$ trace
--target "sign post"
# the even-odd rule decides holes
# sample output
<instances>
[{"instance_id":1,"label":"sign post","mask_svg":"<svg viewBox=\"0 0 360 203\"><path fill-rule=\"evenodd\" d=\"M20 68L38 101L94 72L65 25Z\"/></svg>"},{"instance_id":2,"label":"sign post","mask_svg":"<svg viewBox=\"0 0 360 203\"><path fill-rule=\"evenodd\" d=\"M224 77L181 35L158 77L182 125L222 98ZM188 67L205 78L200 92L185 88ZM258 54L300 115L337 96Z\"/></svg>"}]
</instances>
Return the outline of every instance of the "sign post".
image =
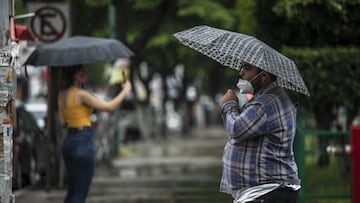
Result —
<instances>
[{"instance_id":1,"label":"sign post","mask_svg":"<svg viewBox=\"0 0 360 203\"><path fill-rule=\"evenodd\" d=\"M29 26L33 34L40 42L47 43L58 41L65 38L69 37L70 29L69 20L70 22L69 9L68 4L64 3L46 3L30 2L27 6L29 12L35 13L35 16L30 19Z\"/></svg>"},{"instance_id":2,"label":"sign post","mask_svg":"<svg viewBox=\"0 0 360 203\"><path fill-rule=\"evenodd\" d=\"M13 70L13 61L16 60L12 55L17 51L14 49L17 43L13 44L10 40L10 20L14 13L14 0L0 0L0 203L6 203L15 202L15 198L12 192L12 182L13 170L12 166L13 134L13 126L15 119L14 96L16 87L15 83L16 79L16 75Z\"/></svg>"}]
</instances>

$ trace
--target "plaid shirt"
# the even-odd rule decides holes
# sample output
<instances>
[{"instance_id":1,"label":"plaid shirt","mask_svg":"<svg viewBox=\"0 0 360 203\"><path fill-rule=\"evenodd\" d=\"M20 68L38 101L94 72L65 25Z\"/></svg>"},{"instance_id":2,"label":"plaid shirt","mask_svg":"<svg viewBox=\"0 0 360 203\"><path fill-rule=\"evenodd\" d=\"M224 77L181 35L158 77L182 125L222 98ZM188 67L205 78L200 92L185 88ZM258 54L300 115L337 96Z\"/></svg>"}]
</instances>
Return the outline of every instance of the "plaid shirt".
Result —
<instances>
[{"instance_id":1,"label":"plaid shirt","mask_svg":"<svg viewBox=\"0 0 360 203\"><path fill-rule=\"evenodd\" d=\"M231 192L266 183L277 183L287 185L300 185L300 181L298 178L297 166L294 159L293 148L293 143L296 127L296 110L293 104L285 92L274 82L268 87L255 95L253 99L246 103L240 111L237 103L233 101L226 102L223 106L222 111L223 120L228 136L228 140L224 148L223 161L223 170L220 188L221 192L232 194Z\"/></svg>"}]
</instances>

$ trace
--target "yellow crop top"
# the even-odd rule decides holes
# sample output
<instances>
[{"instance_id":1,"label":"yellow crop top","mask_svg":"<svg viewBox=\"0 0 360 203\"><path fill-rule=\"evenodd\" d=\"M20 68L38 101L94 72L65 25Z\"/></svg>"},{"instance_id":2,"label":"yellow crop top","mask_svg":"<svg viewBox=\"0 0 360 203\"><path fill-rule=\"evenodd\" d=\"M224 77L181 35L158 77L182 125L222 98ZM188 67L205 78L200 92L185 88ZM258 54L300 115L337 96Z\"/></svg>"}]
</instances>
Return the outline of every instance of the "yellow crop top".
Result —
<instances>
[{"instance_id":1,"label":"yellow crop top","mask_svg":"<svg viewBox=\"0 0 360 203\"><path fill-rule=\"evenodd\" d=\"M69 100L66 107L64 107L59 109L68 127L73 128L78 128L86 126L91 126L91 124L90 117L93 110L93 108L84 105L80 105L75 103L75 98L76 92L80 89L76 88L72 88L70 89Z\"/></svg>"}]
</instances>

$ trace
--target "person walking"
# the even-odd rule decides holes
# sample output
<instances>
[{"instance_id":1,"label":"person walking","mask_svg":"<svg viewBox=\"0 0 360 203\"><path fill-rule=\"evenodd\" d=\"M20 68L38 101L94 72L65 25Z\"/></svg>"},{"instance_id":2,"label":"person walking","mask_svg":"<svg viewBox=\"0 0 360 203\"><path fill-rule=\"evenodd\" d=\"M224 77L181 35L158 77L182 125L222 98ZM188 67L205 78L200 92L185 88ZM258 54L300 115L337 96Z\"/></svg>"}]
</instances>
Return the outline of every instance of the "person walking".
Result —
<instances>
[{"instance_id":1,"label":"person walking","mask_svg":"<svg viewBox=\"0 0 360 203\"><path fill-rule=\"evenodd\" d=\"M244 106L240 108L238 102L238 98L233 90L229 89L220 101L224 126L228 135L228 139L225 146L222 160L223 164L223 169L220 187L220 191L226 193L231 194L234 199L234 203L257 202L270 203L296 203L298 198L298 193L301 186L296 163L294 159L293 146L296 128L296 108L284 90L278 85L276 76L256 67L251 64L243 62L239 71L240 79L237 86L243 94L252 93L255 95Z\"/></svg>"},{"instance_id":2,"label":"person walking","mask_svg":"<svg viewBox=\"0 0 360 203\"><path fill-rule=\"evenodd\" d=\"M65 165L68 183L67 187L67 191L64 203L85 203L86 198L90 187L95 167L95 156L94 133L91 127L90 115L94 109L107 112L114 111L122 102L126 96L131 90L131 84L128 79L124 82L122 91L117 94L111 101L104 101L97 98L87 91L81 88L80 85L84 77L84 68L80 65L75 65L77 66L64 67L62 72L61 89L58 95L59 118L62 125L67 128L67 134L63 142L62 149L62 153Z\"/></svg>"}]
</instances>

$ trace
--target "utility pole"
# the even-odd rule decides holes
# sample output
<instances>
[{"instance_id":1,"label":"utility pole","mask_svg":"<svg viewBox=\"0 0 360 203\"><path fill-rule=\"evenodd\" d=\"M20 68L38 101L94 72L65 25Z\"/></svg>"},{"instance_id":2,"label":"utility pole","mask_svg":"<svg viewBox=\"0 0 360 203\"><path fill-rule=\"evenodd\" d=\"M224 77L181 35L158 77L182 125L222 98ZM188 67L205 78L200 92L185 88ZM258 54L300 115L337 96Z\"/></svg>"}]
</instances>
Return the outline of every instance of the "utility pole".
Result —
<instances>
[{"instance_id":1,"label":"utility pole","mask_svg":"<svg viewBox=\"0 0 360 203\"><path fill-rule=\"evenodd\" d=\"M116 31L116 25L117 27L116 20L116 11L115 7L113 3L113 0L109 0L108 9L108 13L109 29L109 37L112 38L117 38Z\"/></svg>"},{"instance_id":2,"label":"utility pole","mask_svg":"<svg viewBox=\"0 0 360 203\"><path fill-rule=\"evenodd\" d=\"M14 15L14 4L13 0L0 0L0 203L6 203L15 202L15 198L12 192L12 175L13 170L12 166L13 138L13 124L16 119L14 115L15 111L14 106L14 98L16 86L16 75L14 71L12 63L15 59L12 55L12 49L14 45L10 43L10 17Z\"/></svg>"}]
</instances>

